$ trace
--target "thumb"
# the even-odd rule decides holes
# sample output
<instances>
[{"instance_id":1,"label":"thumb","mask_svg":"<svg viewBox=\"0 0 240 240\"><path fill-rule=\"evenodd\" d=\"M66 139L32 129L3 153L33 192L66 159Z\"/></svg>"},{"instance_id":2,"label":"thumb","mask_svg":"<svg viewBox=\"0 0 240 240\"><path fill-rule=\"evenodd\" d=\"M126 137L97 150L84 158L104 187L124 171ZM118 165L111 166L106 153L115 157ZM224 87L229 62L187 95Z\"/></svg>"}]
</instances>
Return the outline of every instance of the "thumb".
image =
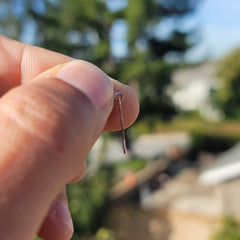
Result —
<instances>
[{"instance_id":1,"label":"thumb","mask_svg":"<svg viewBox=\"0 0 240 240\"><path fill-rule=\"evenodd\" d=\"M32 81L7 93L0 101L0 129L1 133L0 146L1 150L0 155L0 230L2 239L31 239L38 230L52 203L65 183L83 175L85 168L85 156L102 130L112 109L113 101L113 87L110 78L94 65L81 61L75 61L56 67L42 74Z\"/></svg>"}]
</instances>

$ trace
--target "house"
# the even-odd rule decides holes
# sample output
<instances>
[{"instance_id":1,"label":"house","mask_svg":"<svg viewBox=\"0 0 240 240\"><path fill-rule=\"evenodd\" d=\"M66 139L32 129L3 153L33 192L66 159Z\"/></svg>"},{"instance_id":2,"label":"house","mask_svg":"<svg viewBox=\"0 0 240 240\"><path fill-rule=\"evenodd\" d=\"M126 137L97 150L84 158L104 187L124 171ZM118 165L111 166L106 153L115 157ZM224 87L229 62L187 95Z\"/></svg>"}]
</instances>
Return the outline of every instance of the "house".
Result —
<instances>
[{"instance_id":1,"label":"house","mask_svg":"<svg viewBox=\"0 0 240 240\"><path fill-rule=\"evenodd\" d=\"M177 70L173 73L172 78L172 86L168 89L168 93L171 97L173 101L181 110L186 111L198 110L203 117L212 120L218 120L221 116L220 112L213 108L211 102L210 95L211 91L217 88L218 84L218 80L215 75L216 67L216 63L210 62L206 62L199 65L191 67L183 68Z\"/></svg>"},{"instance_id":2,"label":"house","mask_svg":"<svg viewBox=\"0 0 240 240\"><path fill-rule=\"evenodd\" d=\"M218 157L216 159L215 163L209 168L203 170L199 177L199 182L205 185L210 185L223 183L240 177L240 143L239 143L234 146L234 147L227 151L223 153Z\"/></svg>"}]
</instances>

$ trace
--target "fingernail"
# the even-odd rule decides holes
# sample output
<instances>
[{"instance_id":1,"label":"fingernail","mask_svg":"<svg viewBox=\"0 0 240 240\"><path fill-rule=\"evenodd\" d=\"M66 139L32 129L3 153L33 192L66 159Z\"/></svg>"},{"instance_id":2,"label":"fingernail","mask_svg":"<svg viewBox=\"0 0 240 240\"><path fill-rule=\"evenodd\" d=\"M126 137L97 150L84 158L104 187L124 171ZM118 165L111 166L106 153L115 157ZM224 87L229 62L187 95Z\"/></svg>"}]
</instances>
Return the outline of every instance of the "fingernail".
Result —
<instances>
[{"instance_id":1,"label":"fingernail","mask_svg":"<svg viewBox=\"0 0 240 240\"><path fill-rule=\"evenodd\" d=\"M55 211L56 217L58 220L58 221L62 222L68 227L72 234L73 232L73 225L71 216L69 211L68 206L65 200L61 199L59 199L55 204Z\"/></svg>"},{"instance_id":2,"label":"fingernail","mask_svg":"<svg viewBox=\"0 0 240 240\"><path fill-rule=\"evenodd\" d=\"M58 66L53 71L56 76L65 82L78 89L82 92L100 109L104 108L107 105L112 101L113 95L113 86L112 82L108 76L102 71L94 65L84 61L77 60Z\"/></svg>"}]
</instances>

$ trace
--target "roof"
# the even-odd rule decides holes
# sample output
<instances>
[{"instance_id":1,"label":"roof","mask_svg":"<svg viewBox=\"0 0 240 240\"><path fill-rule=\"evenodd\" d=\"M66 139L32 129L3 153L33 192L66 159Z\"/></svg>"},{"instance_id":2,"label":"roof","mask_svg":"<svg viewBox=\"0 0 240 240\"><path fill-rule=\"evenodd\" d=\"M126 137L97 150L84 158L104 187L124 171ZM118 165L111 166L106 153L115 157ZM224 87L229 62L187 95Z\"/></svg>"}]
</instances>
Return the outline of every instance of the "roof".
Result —
<instances>
[{"instance_id":1,"label":"roof","mask_svg":"<svg viewBox=\"0 0 240 240\"><path fill-rule=\"evenodd\" d=\"M203 170L203 171L200 175L199 179L200 183L207 184L207 185L214 184L222 183L223 182L228 181L235 178L240 177L240 143L239 143L234 146L234 147L222 154L216 159L216 163L214 165L207 169Z\"/></svg>"},{"instance_id":2,"label":"roof","mask_svg":"<svg viewBox=\"0 0 240 240\"><path fill-rule=\"evenodd\" d=\"M196 79L200 79L201 81L208 82L212 80L215 80L216 64L217 63L211 62L206 62L199 65L187 67L185 68L181 68L175 71L174 72L172 76L172 84L176 86L177 88L182 87L188 85L191 81Z\"/></svg>"}]
</instances>

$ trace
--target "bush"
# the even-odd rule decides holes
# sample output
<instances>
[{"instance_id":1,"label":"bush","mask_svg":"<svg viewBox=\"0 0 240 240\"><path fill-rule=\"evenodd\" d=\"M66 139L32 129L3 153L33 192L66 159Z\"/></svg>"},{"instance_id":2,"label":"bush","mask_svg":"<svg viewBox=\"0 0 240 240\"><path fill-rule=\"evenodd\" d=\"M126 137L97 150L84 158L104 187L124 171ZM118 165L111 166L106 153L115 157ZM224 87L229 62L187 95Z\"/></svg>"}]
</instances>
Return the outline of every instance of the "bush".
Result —
<instances>
[{"instance_id":1,"label":"bush","mask_svg":"<svg viewBox=\"0 0 240 240\"><path fill-rule=\"evenodd\" d=\"M97 231L96 236L96 240L113 240L115 239L112 232L109 230L105 228L101 228Z\"/></svg>"},{"instance_id":2,"label":"bush","mask_svg":"<svg viewBox=\"0 0 240 240\"><path fill-rule=\"evenodd\" d=\"M229 149L235 145L239 140L239 137L225 136L216 135L204 134L206 133L193 132L191 136L192 140L192 146L188 152L188 158L191 159L195 160L200 152L220 153Z\"/></svg>"},{"instance_id":3,"label":"bush","mask_svg":"<svg viewBox=\"0 0 240 240\"><path fill-rule=\"evenodd\" d=\"M240 224L232 217L226 217L222 219L220 228L212 235L211 240L240 240Z\"/></svg>"},{"instance_id":4,"label":"bush","mask_svg":"<svg viewBox=\"0 0 240 240\"><path fill-rule=\"evenodd\" d=\"M67 190L69 201L69 206L73 221L74 227L74 234L73 239L79 239L79 237L86 235L93 235L104 222L106 218L108 208L109 204L109 198L108 194L113 174L113 169L109 167L106 167L99 170L96 175L89 178L83 179L82 181L68 186Z\"/></svg>"},{"instance_id":5,"label":"bush","mask_svg":"<svg viewBox=\"0 0 240 240\"><path fill-rule=\"evenodd\" d=\"M104 229L100 231L97 230L102 226L106 217L109 204L109 199L108 195L111 184L111 180L114 172L112 167L102 167L97 173L97 174L88 178L81 180L81 181L67 186L67 190L69 205L70 210L73 221L74 228L74 232L72 240L80 240L82 236L92 236L98 231L97 240L112 240L110 232L106 233L108 231ZM42 239L36 236L35 240L40 240ZM109 238L102 238L105 236L109 236Z\"/></svg>"},{"instance_id":6,"label":"bush","mask_svg":"<svg viewBox=\"0 0 240 240\"><path fill-rule=\"evenodd\" d=\"M142 169L146 166L147 161L145 159L139 158L135 158L137 159L127 160L129 161L120 162L116 164L116 168L119 169L129 170L134 172L138 171Z\"/></svg>"}]
</instances>

